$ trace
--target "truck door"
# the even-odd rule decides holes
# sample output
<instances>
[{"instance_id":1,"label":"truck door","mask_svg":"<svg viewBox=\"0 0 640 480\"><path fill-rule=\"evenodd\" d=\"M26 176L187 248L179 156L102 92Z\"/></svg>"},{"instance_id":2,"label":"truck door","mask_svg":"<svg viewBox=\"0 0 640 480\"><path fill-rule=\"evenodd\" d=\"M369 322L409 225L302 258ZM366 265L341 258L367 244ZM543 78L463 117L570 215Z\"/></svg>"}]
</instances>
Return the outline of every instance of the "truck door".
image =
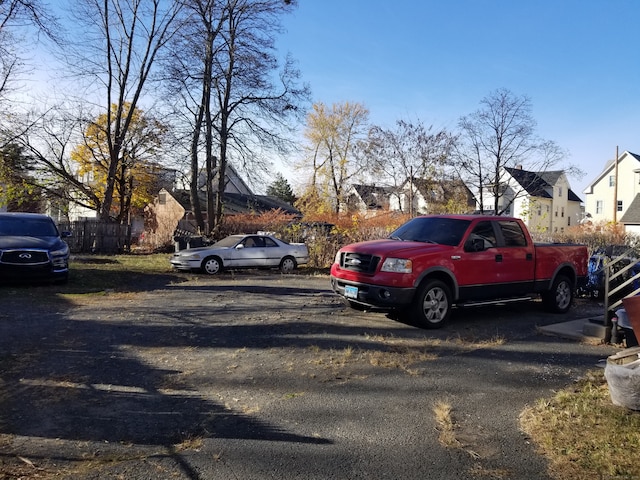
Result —
<instances>
[{"instance_id":1,"label":"truck door","mask_svg":"<svg viewBox=\"0 0 640 480\"><path fill-rule=\"evenodd\" d=\"M492 221L480 221L473 228L464 245L463 266L456 271L459 285L461 299L472 300L500 297L499 274L500 265L499 258L501 254L498 249L498 240Z\"/></svg>"},{"instance_id":2,"label":"truck door","mask_svg":"<svg viewBox=\"0 0 640 480\"><path fill-rule=\"evenodd\" d=\"M535 272L535 253L534 246L528 241L528 237L523 231L520 223L514 220L502 220L497 222L498 230L498 244L497 255L500 255L499 265L497 269L498 283L504 285L511 295L525 294L533 291L533 284Z\"/></svg>"}]
</instances>

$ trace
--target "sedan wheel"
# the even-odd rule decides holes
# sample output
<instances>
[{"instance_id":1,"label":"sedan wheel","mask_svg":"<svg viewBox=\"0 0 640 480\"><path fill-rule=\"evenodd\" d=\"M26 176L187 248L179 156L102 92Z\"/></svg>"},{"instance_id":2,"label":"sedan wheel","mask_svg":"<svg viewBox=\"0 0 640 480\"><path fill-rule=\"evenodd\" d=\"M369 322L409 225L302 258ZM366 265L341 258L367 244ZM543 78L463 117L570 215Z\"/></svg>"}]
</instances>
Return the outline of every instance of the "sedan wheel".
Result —
<instances>
[{"instance_id":1,"label":"sedan wheel","mask_svg":"<svg viewBox=\"0 0 640 480\"><path fill-rule=\"evenodd\" d=\"M216 257L207 257L202 263L202 271L210 275L214 275L219 273L222 269L222 263L220 259Z\"/></svg>"},{"instance_id":2,"label":"sedan wheel","mask_svg":"<svg viewBox=\"0 0 640 480\"><path fill-rule=\"evenodd\" d=\"M280 271L285 274L293 272L296 268L297 264L294 258L290 257L287 257L283 258L280 264Z\"/></svg>"}]
</instances>

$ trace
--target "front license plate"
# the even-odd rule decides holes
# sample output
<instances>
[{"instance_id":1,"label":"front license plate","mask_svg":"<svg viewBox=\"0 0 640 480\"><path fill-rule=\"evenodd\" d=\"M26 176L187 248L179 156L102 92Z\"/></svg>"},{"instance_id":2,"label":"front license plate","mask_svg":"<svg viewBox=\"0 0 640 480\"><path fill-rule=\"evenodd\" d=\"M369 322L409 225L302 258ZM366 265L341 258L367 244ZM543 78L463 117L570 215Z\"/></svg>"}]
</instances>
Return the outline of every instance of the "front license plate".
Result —
<instances>
[{"instance_id":1,"label":"front license plate","mask_svg":"<svg viewBox=\"0 0 640 480\"><path fill-rule=\"evenodd\" d=\"M358 297L358 288L353 286L346 285L345 288L345 297L357 299Z\"/></svg>"}]
</instances>

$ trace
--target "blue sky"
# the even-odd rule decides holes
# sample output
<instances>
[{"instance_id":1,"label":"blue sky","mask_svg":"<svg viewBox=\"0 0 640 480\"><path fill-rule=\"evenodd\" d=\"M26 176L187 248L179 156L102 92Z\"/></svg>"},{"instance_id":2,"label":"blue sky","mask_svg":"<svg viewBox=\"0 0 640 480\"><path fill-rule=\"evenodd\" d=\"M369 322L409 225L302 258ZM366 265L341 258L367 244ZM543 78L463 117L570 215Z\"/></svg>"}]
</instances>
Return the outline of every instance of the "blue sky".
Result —
<instances>
[{"instance_id":1,"label":"blue sky","mask_svg":"<svg viewBox=\"0 0 640 480\"><path fill-rule=\"evenodd\" d=\"M615 155L616 149L640 153L640 38L635 28L640 17L640 0L625 0L299 0L299 6L285 21L286 34L279 38L278 45L282 53L289 52L297 60L304 79L311 86L314 101L329 104L346 101L363 103L370 111L370 119L374 124L391 127L399 119L420 120L427 125L454 130L460 117L477 110L482 99L498 88L506 88L515 94L530 97L539 137L554 141L569 153L568 162L579 166L585 173L584 178L569 177L574 191L584 200L583 189Z\"/></svg>"}]
</instances>

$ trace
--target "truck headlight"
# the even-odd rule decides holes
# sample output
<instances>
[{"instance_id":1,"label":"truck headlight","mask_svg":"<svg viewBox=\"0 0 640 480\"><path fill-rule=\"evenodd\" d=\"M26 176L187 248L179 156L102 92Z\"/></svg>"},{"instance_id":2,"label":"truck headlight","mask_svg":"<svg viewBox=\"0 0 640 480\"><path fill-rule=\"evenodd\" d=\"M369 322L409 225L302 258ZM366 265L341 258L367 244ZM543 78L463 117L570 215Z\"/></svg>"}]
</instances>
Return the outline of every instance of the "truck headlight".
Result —
<instances>
[{"instance_id":1,"label":"truck headlight","mask_svg":"<svg viewBox=\"0 0 640 480\"><path fill-rule=\"evenodd\" d=\"M412 273L412 261L408 259L394 258L386 258L380 270L384 272L407 273Z\"/></svg>"},{"instance_id":2,"label":"truck headlight","mask_svg":"<svg viewBox=\"0 0 640 480\"><path fill-rule=\"evenodd\" d=\"M334 259L334 263L340 264L341 253L339 250L336 254Z\"/></svg>"}]
</instances>

